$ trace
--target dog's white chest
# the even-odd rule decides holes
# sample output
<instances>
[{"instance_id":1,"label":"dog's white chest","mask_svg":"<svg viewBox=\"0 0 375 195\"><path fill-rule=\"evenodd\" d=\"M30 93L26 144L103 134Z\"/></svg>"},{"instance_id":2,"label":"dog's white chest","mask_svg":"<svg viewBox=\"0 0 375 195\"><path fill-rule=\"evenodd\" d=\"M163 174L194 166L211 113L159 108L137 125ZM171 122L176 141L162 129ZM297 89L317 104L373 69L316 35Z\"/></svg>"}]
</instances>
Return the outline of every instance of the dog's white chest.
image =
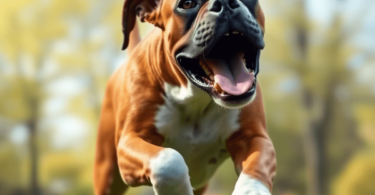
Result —
<instances>
[{"instance_id":1,"label":"dog's white chest","mask_svg":"<svg viewBox=\"0 0 375 195\"><path fill-rule=\"evenodd\" d=\"M225 140L235 131L239 128L238 120L239 110L227 110L216 105L208 95L207 93L189 83L188 88L182 88L176 87L166 84L165 87L166 94L165 103L160 107L155 119L158 132L165 137L164 147L172 148L178 151L183 157L189 169L189 174L191 179L191 183L194 188L199 188L204 186L218 167L229 155L225 145Z\"/></svg>"}]
</instances>

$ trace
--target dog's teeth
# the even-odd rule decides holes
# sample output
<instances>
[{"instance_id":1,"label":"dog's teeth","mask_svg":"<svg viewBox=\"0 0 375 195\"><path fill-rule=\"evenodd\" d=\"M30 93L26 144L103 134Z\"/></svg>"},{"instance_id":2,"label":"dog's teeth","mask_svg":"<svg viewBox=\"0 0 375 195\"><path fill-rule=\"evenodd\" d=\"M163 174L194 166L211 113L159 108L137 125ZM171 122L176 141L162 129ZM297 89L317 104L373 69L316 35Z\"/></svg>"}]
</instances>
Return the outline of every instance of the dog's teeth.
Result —
<instances>
[{"instance_id":1,"label":"dog's teeth","mask_svg":"<svg viewBox=\"0 0 375 195\"><path fill-rule=\"evenodd\" d=\"M207 76L208 75L211 73L206 69L208 68L203 68L203 69Z\"/></svg>"},{"instance_id":2,"label":"dog's teeth","mask_svg":"<svg viewBox=\"0 0 375 195\"><path fill-rule=\"evenodd\" d=\"M207 68L203 62L201 61L199 61L199 64L206 74L208 75L208 73L206 72L208 72Z\"/></svg>"},{"instance_id":3,"label":"dog's teeth","mask_svg":"<svg viewBox=\"0 0 375 195\"><path fill-rule=\"evenodd\" d=\"M202 68L206 74L206 75L210 75L211 74L209 70L204 63L200 62L200 64Z\"/></svg>"},{"instance_id":4,"label":"dog's teeth","mask_svg":"<svg viewBox=\"0 0 375 195\"><path fill-rule=\"evenodd\" d=\"M214 82L214 86L213 87L218 93L223 95L224 94L224 90L222 90L222 89L218 83Z\"/></svg>"},{"instance_id":5,"label":"dog's teeth","mask_svg":"<svg viewBox=\"0 0 375 195\"><path fill-rule=\"evenodd\" d=\"M239 32L238 31L234 31L231 33L235 34L239 34Z\"/></svg>"},{"instance_id":6,"label":"dog's teeth","mask_svg":"<svg viewBox=\"0 0 375 195\"><path fill-rule=\"evenodd\" d=\"M226 33L225 36L229 36L229 33Z\"/></svg>"}]
</instances>

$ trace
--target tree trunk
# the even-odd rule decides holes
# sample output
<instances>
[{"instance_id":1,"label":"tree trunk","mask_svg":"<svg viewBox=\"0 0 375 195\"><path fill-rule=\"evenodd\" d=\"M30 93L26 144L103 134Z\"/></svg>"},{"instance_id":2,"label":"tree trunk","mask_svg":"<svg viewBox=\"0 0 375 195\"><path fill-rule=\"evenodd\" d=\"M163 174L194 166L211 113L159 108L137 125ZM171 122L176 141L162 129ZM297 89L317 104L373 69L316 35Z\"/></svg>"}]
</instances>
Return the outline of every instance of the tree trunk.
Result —
<instances>
[{"instance_id":1,"label":"tree trunk","mask_svg":"<svg viewBox=\"0 0 375 195\"><path fill-rule=\"evenodd\" d=\"M39 193L38 174L38 155L37 144L36 125L36 121L32 120L30 120L27 125L30 133L29 141L30 159L31 163L30 164L30 194L33 195L37 195L41 194Z\"/></svg>"},{"instance_id":2,"label":"tree trunk","mask_svg":"<svg viewBox=\"0 0 375 195\"><path fill-rule=\"evenodd\" d=\"M29 141L30 163L30 194L33 195L39 195L41 194L39 184L38 171L38 156L39 158L38 151L37 131L38 113L38 105L37 101L35 97L31 97L34 95L30 95L28 100L30 112L31 114L30 118L27 122L27 126L29 130L30 134L29 137Z\"/></svg>"},{"instance_id":3,"label":"tree trunk","mask_svg":"<svg viewBox=\"0 0 375 195\"><path fill-rule=\"evenodd\" d=\"M309 86L305 79L309 73L310 75L309 68L310 65L308 61L309 46L308 37L309 39L308 30L308 24L309 22L306 15L306 0L300 0L298 4L299 8L299 14L301 18L297 21L296 28L296 33L297 45L300 54L299 73L302 78L302 89L303 105L307 115L304 133L305 153L307 172L307 195L325 195L324 191L324 186L326 182L325 177L325 164L326 160L325 155L325 129L322 129L319 119L315 119L312 114L315 106L317 106L314 92Z\"/></svg>"},{"instance_id":4,"label":"tree trunk","mask_svg":"<svg viewBox=\"0 0 375 195\"><path fill-rule=\"evenodd\" d=\"M329 126L332 120L332 112L335 106L334 103L334 96L333 92L335 87L334 81L330 81L327 88L328 93L320 106L322 107L322 111L317 119L310 117L307 120L307 128L305 133L306 155L306 161L308 173L308 185L307 187L308 191L307 195L324 195L328 194L328 187L329 179L328 168L327 170L329 164L327 150L328 152L328 145L327 138L330 131L330 127ZM313 108L312 104L309 99L313 99L312 94L309 90L305 89L304 92L304 98L305 100L304 105L307 113L311 113Z\"/></svg>"}]
</instances>

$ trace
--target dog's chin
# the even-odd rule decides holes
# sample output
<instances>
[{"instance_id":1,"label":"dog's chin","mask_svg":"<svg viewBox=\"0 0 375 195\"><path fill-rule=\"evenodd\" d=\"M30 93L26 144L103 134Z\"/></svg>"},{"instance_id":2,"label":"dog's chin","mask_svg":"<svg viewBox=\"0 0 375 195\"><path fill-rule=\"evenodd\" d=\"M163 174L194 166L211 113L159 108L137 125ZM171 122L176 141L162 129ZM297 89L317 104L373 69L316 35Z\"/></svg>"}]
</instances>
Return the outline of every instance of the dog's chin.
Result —
<instances>
[{"instance_id":1,"label":"dog's chin","mask_svg":"<svg viewBox=\"0 0 375 195\"><path fill-rule=\"evenodd\" d=\"M240 109L246 106L252 102L253 102L256 96L256 92L253 92L255 93L248 98L244 99L240 101L226 101L220 98L219 98L212 96L211 96L216 104L222 107L230 109Z\"/></svg>"}]
</instances>

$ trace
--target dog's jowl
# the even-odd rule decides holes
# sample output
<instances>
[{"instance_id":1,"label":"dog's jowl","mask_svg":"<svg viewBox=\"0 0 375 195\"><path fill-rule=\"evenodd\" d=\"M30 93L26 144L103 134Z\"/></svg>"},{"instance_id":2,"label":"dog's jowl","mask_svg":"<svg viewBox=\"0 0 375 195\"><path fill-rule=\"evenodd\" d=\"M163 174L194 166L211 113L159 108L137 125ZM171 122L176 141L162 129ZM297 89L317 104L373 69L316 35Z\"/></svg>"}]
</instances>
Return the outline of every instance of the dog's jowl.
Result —
<instances>
[{"instance_id":1,"label":"dog's jowl","mask_svg":"<svg viewBox=\"0 0 375 195\"><path fill-rule=\"evenodd\" d=\"M263 39L265 27L264 14L257 0L126 0L123 9L123 26L124 40L123 47L129 54L127 63L123 65L113 74L108 83L104 97L97 140L94 173L94 188L97 195L109 194L114 195L122 194L128 186L150 185L157 195L194 195L203 194L211 177L217 168L228 158L232 159L239 176L232 195L270 195L276 170L276 159L273 145L267 133L262 96L257 77L259 70L259 59L261 51L265 45ZM155 29L140 42L136 22L137 17L141 20L155 25Z\"/></svg>"}]
</instances>

